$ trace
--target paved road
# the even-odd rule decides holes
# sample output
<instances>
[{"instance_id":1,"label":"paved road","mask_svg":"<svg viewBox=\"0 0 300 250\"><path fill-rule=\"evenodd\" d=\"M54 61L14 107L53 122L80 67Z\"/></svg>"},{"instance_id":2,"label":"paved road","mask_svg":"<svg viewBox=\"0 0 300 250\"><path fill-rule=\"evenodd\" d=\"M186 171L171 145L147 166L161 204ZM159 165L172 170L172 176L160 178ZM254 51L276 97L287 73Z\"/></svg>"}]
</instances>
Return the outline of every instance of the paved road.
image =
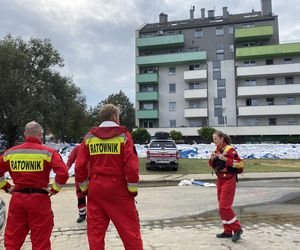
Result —
<instances>
[{"instance_id":1,"label":"paved road","mask_svg":"<svg viewBox=\"0 0 300 250\"><path fill-rule=\"evenodd\" d=\"M291 180L279 181L247 182L243 182L239 184L234 205L243 225L245 232L242 240L235 244L228 240L215 239L215 233L221 232L221 226L215 210L217 206L216 199L216 187L182 186L141 188L137 199L141 222L142 235L145 249L249 249L300 249L300 219L299 204L291 201L300 194L300 182ZM55 215L55 226L52 236L52 246L54 250L67 249L89 249L85 232L86 224L76 224L77 213L75 192L72 188L65 188L61 193L52 198L52 204ZM123 249L122 244L112 224L108 231L106 239L107 249ZM22 250L32 249L28 238ZM3 238L0 236L0 250L3 245ZM4 193L4 200L9 201L9 196Z\"/></svg>"}]
</instances>

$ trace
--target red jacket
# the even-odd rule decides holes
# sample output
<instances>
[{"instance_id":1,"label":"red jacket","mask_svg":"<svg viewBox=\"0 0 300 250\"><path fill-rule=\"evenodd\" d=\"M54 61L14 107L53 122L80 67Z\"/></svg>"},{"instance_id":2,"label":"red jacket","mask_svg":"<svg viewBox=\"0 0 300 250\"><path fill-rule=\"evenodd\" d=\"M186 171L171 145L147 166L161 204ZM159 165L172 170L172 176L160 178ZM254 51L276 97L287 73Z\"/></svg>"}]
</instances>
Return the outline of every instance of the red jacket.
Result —
<instances>
[{"instance_id":1,"label":"red jacket","mask_svg":"<svg viewBox=\"0 0 300 250\"><path fill-rule=\"evenodd\" d=\"M15 185L15 190L29 187L36 188L48 188L49 178L51 169L55 172L56 176L51 189L52 193L57 193L63 184L65 184L68 178L68 170L61 157L54 149L44 145L35 137L27 137L25 142L22 144L6 150L0 158L0 188L5 189L10 188L10 184L4 179L4 173L8 171Z\"/></svg>"},{"instance_id":2,"label":"red jacket","mask_svg":"<svg viewBox=\"0 0 300 250\"><path fill-rule=\"evenodd\" d=\"M75 169L75 177L80 186L82 191L86 191L88 187L88 171L87 164L90 160L90 176L97 175L115 175L124 176L127 180L129 192L137 193L137 184L139 180L138 171L139 164L138 163L138 158L132 138L126 127L120 126L116 126L114 127L101 127L93 128L85 137L82 143L81 142L79 153L76 160Z\"/></svg>"},{"instance_id":3,"label":"red jacket","mask_svg":"<svg viewBox=\"0 0 300 250\"><path fill-rule=\"evenodd\" d=\"M76 160L77 156L79 151L80 145L76 145L68 157L67 165L66 163L68 170Z\"/></svg>"}]
</instances>

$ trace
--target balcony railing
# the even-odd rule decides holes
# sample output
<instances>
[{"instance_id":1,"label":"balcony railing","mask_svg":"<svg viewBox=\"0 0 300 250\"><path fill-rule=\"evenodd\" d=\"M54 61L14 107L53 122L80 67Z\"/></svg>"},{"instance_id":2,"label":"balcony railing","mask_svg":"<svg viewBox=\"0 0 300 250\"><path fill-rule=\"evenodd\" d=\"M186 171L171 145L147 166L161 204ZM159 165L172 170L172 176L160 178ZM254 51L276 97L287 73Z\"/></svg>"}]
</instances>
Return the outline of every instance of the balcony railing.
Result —
<instances>
[{"instance_id":1,"label":"balcony railing","mask_svg":"<svg viewBox=\"0 0 300 250\"><path fill-rule=\"evenodd\" d=\"M156 73L152 73L148 74L137 74L136 77L136 82L140 84L156 83L157 85L158 81L158 74Z\"/></svg>"},{"instance_id":2,"label":"balcony railing","mask_svg":"<svg viewBox=\"0 0 300 250\"><path fill-rule=\"evenodd\" d=\"M152 92L139 92L135 93L138 95L136 97L137 101L158 101L159 97L159 96L158 92L154 91Z\"/></svg>"},{"instance_id":3,"label":"balcony railing","mask_svg":"<svg viewBox=\"0 0 300 250\"><path fill-rule=\"evenodd\" d=\"M235 35L234 33L235 41L239 42L244 41L265 40L267 40L271 38L273 34L273 26L262 26L258 27L253 27L249 28L235 29Z\"/></svg>"},{"instance_id":4,"label":"balcony railing","mask_svg":"<svg viewBox=\"0 0 300 250\"><path fill-rule=\"evenodd\" d=\"M252 106L238 107L238 115L241 116L258 116L277 115L300 115L300 105L296 104L292 105L276 105L256 106Z\"/></svg>"},{"instance_id":5,"label":"balcony railing","mask_svg":"<svg viewBox=\"0 0 300 250\"><path fill-rule=\"evenodd\" d=\"M196 99L207 98L207 88L203 89L192 89L184 90L184 98L187 99Z\"/></svg>"},{"instance_id":6,"label":"balcony railing","mask_svg":"<svg viewBox=\"0 0 300 250\"><path fill-rule=\"evenodd\" d=\"M137 38L136 41L136 46L140 49L149 48L147 49L158 48L164 48L183 47L184 45L184 36L183 34L179 34L177 35L160 36L141 38Z\"/></svg>"},{"instance_id":7,"label":"balcony railing","mask_svg":"<svg viewBox=\"0 0 300 250\"><path fill-rule=\"evenodd\" d=\"M184 117L187 118L192 118L203 117L207 117L208 115L207 108L186 108L188 109L184 109Z\"/></svg>"},{"instance_id":8,"label":"balcony railing","mask_svg":"<svg viewBox=\"0 0 300 250\"><path fill-rule=\"evenodd\" d=\"M159 117L159 111L157 110L138 110L137 109L136 114L137 119L158 119Z\"/></svg>"},{"instance_id":9,"label":"balcony railing","mask_svg":"<svg viewBox=\"0 0 300 250\"><path fill-rule=\"evenodd\" d=\"M207 70L190 70L188 71L184 71L184 80L187 81L203 80L207 79Z\"/></svg>"}]
</instances>

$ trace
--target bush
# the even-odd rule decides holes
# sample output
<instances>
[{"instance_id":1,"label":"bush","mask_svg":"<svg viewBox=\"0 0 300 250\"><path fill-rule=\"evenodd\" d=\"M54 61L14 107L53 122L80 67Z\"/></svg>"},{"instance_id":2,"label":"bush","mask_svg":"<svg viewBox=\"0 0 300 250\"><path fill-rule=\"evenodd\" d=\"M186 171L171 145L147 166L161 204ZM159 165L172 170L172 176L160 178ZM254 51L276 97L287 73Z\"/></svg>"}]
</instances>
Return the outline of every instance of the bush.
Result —
<instances>
[{"instance_id":1,"label":"bush","mask_svg":"<svg viewBox=\"0 0 300 250\"><path fill-rule=\"evenodd\" d=\"M209 127L202 127L201 129L197 130L198 133L201 138L204 142L205 143L211 143L212 141L212 136L216 130L215 128Z\"/></svg>"},{"instance_id":2,"label":"bush","mask_svg":"<svg viewBox=\"0 0 300 250\"><path fill-rule=\"evenodd\" d=\"M149 133L146 129L142 128L139 128L137 129L131 133L133 140L135 144L142 144L149 143L151 137Z\"/></svg>"},{"instance_id":3,"label":"bush","mask_svg":"<svg viewBox=\"0 0 300 250\"><path fill-rule=\"evenodd\" d=\"M180 141L182 138L182 133L179 131L172 130L171 132L170 130L170 135L172 139L172 140L176 141Z\"/></svg>"}]
</instances>

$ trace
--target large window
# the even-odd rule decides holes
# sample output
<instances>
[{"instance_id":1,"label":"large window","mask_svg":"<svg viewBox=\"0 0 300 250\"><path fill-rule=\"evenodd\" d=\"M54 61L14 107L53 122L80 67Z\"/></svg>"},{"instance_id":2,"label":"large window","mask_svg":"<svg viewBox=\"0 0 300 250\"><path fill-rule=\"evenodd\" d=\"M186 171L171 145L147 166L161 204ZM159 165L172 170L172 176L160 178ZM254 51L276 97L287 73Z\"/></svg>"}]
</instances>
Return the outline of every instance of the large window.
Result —
<instances>
[{"instance_id":1,"label":"large window","mask_svg":"<svg viewBox=\"0 0 300 250\"><path fill-rule=\"evenodd\" d=\"M153 121L143 121L143 127L146 128L153 128L154 126L154 125Z\"/></svg>"},{"instance_id":2,"label":"large window","mask_svg":"<svg viewBox=\"0 0 300 250\"><path fill-rule=\"evenodd\" d=\"M201 107L200 102L201 101L190 101L189 104L189 108L193 109L197 108L200 108Z\"/></svg>"},{"instance_id":3,"label":"large window","mask_svg":"<svg viewBox=\"0 0 300 250\"><path fill-rule=\"evenodd\" d=\"M191 64L193 65L189 65L189 70L199 70L200 69L200 65L198 64Z\"/></svg>"},{"instance_id":4,"label":"large window","mask_svg":"<svg viewBox=\"0 0 300 250\"><path fill-rule=\"evenodd\" d=\"M176 93L176 84L175 83L171 83L170 85L169 83L169 93Z\"/></svg>"},{"instance_id":5,"label":"large window","mask_svg":"<svg viewBox=\"0 0 300 250\"><path fill-rule=\"evenodd\" d=\"M248 126L254 126L258 125L258 120L254 118L249 118L251 119L247 119L246 122Z\"/></svg>"},{"instance_id":6,"label":"large window","mask_svg":"<svg viewBox=\"0 0 300 250\"><path fill-rule=\"evenodd\" d=\"M287 103L288 105L292 105L295 104L295 98L293 97L287 97Z\"/></svg>"},{"instance_id":7,"label":"large window","mask_svg":"<svg viewBox=\"0 0 300 250\"><path fill-rule=\"evenodd\" d=\"M142 105L142 109L145 110L153 110L154 108L154 107L153 103L143 103Z\"/></svg>"},{"instance_id":8,"label":"large window","mask_svg":"<svg viewBox=\"0 0 300 250\"><path fill-rule=\"evenodd\" d=\"M200 83L198 82L194 82L196 83L189 83L189 89L200 89Z\"/></svg>"},{"instance_id":9,"label":"large window","mask_svg":"<svg viewBox=\"0 0 300 250\"><path fill-rule=\"evenodd\" d=\"M251 79L249 80L245 80L245 86L256 86L256 80L255 79Z\"/></svg>"},{"instance_id":10,"label":"large window","mask_svg":"<svg viewBox=\"0 0 300 250\"><path fill-rule=\"evenodd\" d=\"M176 102L169 102L169 111L176 111Z\"/></svg>"},{"instance_id":11,"label":"large window","mask_svg":"<svg viewBox=\"0 0 300 250\"><path fill-rule=\"evenodd\" d=\"M250 99L246 99L246 106L257 106L258 102L257 103L257 99L253 99L249 98Z\"/></svg>"}]
</instances>

